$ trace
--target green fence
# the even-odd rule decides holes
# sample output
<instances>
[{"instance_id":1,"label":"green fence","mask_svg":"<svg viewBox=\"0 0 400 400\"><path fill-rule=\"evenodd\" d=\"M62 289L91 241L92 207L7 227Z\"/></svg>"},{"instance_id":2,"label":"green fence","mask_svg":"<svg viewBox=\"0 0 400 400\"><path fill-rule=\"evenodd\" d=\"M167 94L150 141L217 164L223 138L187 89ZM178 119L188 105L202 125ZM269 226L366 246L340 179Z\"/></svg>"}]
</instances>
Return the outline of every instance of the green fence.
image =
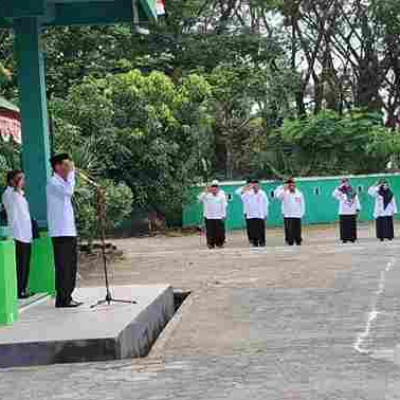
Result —
<instances>
[{"instance_id":1,"label":"green fence","mask_svg":"<svg viewBox=\"0 0 400 400\"><path fill-rule=\"evenodd\" d=\"M304 224L326 224L333 223L338 220L338 201L332 197L333 190L338 186L340 177L315 177L311 178L297 178L298 188L303 192L306 203L306 215L304 219ZM350 176L352 186L357 189L362 207L360 218L361 221L368 221L373 219L374 199L368 195L368 188L378 180L383 177L388 180L395 194L400 196L400 174L377 174L371 175ZM245 184L244 180L243 182L222 182L221 187L228 196L228 210L227 227L232 230L237 229L242 229L245 225L242 202L239 196L235 194L236 190ZM183 212L183 226L186 227L202 225L202 205L197 202L197 196L205 188L199 187L193 187L190 194L191 202L184 207ZM283 183L275 181L263 181L261 184L262 188L267 194L270 202L269 211L268 226L273 227L282 226L283 222L281 210L281 202L277 201L273 196L274 190Z\"/></svg>"}]
</instances>

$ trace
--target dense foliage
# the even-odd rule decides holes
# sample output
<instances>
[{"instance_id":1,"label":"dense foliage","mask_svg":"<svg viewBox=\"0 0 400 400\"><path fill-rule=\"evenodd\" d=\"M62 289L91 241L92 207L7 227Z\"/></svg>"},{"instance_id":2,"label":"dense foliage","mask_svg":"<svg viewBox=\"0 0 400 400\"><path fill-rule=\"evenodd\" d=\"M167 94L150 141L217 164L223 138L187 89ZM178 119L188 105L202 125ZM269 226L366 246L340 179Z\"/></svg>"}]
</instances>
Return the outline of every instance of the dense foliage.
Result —
<instances>
[{"instance_id":1,"label":"dense foliage","mask_svg":"<svg viewBox=\"0 0 400 400\"><path fill-rule=\"evenodd\" d=\"M258 171L271 171L278 179L289 175L300 176L312 176L334 174L367 173L371 171L380 171L390 162L393 154L397 152L400 147L400 132L389 133L382 123L382 116L378 114L361 112L356 109L343 116L334 111L328 110L301 119L285 120L281 127L264 136L259 135L251 140L250 147L254 149L253 159L248 160Z\"/></svg>"},{"instance_id":2,"label":"dense foliage","mask_svg":"<svg viewBox=\"0 0 400 400\"><path fill-rule=\"evenodd\" d=\"M179 209L184 198L186 186L197 177L206 178L210 167L208 160L212 147L212 139L208 109L210 88L205 79L197 75L187 75L178 86L163 74L156 72L146 75L136 70L128 73L112 75L102 79L87 78L82 84L74 86L65 100L59 99L53 103L53 111L56 118L57 132L71 132L72 134L65 144L65 148L78 146L81 150L87 147L87 154L94 160L87 160L88 168L92 176L108 177L117 182L123 182L131 189L135 207L153 209L166 213ZM56 142L61 141L56 133Z\"/></svg>"}]
</instances>

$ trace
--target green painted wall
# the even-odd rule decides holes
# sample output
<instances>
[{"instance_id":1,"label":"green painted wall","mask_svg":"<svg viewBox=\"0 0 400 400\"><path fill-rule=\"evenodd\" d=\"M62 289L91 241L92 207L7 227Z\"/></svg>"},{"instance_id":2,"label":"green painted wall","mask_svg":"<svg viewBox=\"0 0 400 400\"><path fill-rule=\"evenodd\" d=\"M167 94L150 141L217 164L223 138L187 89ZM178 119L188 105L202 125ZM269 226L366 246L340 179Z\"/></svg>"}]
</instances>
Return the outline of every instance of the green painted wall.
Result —
<instances>
[{"instance_id":1,"label":"green painted wall","mask_svg":"<svg viewBox=\"0 0 400 400\"><path fill-rule=\"evenodd\" d=\"M333 223L338 220L338 202L332 197L332 193L339 183L340 177L318 177L314 178L297 178L298 187L304 194L306 202L306 215L304 219L304 224L325 224ZM400 174L378 174L374 175L354 176L350 177L353 187L358 189L361 204L363 208L360 217L360 221L368 221L373 219L373 215L374 199L367 192L369 187L375 183L379 178L384 177L389 181L395 193L400 196ZM245 224L242 203L240 197L235 194L236 189L244 185L246 182L229 182L220 184L225 193L231 197L229 201L228 210L227 228L232 230L244 228ZM281 212L281 203L272 197L272 192L282 183L270 181L265 181L260 184L266 192L270 201L269 214L267 225L271 227L283 226L283 222ZM202 225L202 206L197 201L196 197L203 189L199 187L193 187L191 193L192 202L184 207L183 212L183 226L185 227Z\"/></svg>"}]
</instances>

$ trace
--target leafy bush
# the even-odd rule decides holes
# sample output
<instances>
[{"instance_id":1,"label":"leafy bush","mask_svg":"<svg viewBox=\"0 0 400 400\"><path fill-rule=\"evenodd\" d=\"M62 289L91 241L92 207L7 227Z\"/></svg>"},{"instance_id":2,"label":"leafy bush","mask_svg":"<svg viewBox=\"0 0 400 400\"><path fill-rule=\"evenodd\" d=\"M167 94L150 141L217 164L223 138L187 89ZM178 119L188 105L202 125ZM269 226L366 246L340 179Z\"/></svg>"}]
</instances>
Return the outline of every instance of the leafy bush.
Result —
<instances>
[{"instance_id":1,"label":"leafy bush","mask_svg":"<svg viewBox=\"0 0 400 400\"><path fill-rule=\"evenodd\" d=\"M75 195L77 214L77 222L80 235L85 240L91 245L94 239L99 236L98 223L97 189L92 186L80 178ZM132 194L129 188L123 184L117 184L108 180L103 180L98 182L105 192L105 215L106 231L111 232L121 224L131 214Z\"/></svg>"},{"instance_id":2,"label":"leafy bush","mask_svg":"<svg viewBox=\"0 0 400 400\"><path fill-rule=\"evenodd\" d=\"M62 148L75 154L75 159L82 159L79 165L98 177L111 179L115 182L122 182L129 187L133 195L132 208L137 209L155 210L164 214L175 214L181 207L187 188L208 172L209 165L207 161L212 150L213 139L208 111L208 99L211 94L210 87L204 78L195 74L189 75L176 84L162 73L153 73L145 75L135 70L128 73L113 75L103 79L87 78L79 85L72 88L66 100L57 99L52 105L56 117L57 143L62 144Z\"/></svg>"}]
</instances>

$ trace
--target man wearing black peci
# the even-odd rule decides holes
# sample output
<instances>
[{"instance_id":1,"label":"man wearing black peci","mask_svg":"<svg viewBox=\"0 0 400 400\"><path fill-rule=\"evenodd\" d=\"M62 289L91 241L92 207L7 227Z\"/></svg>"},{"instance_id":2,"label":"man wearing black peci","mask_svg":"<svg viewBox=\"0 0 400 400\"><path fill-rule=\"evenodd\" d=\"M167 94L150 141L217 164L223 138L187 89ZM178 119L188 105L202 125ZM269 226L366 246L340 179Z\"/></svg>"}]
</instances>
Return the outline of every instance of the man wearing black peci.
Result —
<instances>
[{"instance_id":1,"label":"man wearing black peci","mask_svg":"<svg viewBox=\"0 0 400 400\"><path fill-rule=\"evenodd\" d=\"M243 202L243 211L244 217L246 224L246 230L248 239L250 244L252 244L250 227L251 223L249 223L248 214L247 203ZM238 188L235 192L235 194L242 198L242 196L247 189L252 187L252 180L248 178L246 185Z\"/></svg>"},{"instance_id":2,"label":"man wearing black peci","mask_svg":"<svg viewBox=\"0 0 400 400\"><path fill-rule=\"evenodd\" d=\"M227 207L227 203L226 196L223 190L220 189L218 181L214 180L210 186L199 196L199 201L203 204L204 210L204 215L206 227L207 243L209 249L224 247L225 239L225 223Z\"/></svg>"},{"instance_id":3,"label":"man wearing black peci","mask_svg":"<svg viewBox=\"0 0 400 400\"><path fill-rule=\"evenodd\" d=\"M246 212L250 244L255 247L264 247L266 242L265 234L266 226L266 220L268 216L268 212L269 202L266 193L261 188L258 180L252 180L250 185L249 185L242 190L241 196Z\"/></svg>"},{"instance_id":4,"label":"man wearing black peci","mask_svg":"<svg viewBox=\"0 0 400 400\"><path fill-rule=\"evenodd\" d=\"M301 223L305 213L305 202L303 194L296 187L295 179L291 178L286 181L285 185L278 187L275 191L275 198L282 201L282 213L284 218L285 236L285 240L288 245L293 246L295 242L299 247L302 243L302 232Z\"/></svg>"},{"instance_id":5,"label":"man wearing black peci","mask_svg":"<svg viewBox=\"0 0 400 400\"><path fill-rule=\"evenodd\" d=\"M56 308L72 308L77 307L82 304L72 300L72 294L75 288L76 281L78 253L77 242L77 236L74 213L72 202L72 198L75 186L75 174L74 165L68 154L60 154L51 158L50 162L54 173L47 185L48 219L49 234L52 239L56 272L56 293L57 291L56 304Z\"/></svg>"}]
</instances>

